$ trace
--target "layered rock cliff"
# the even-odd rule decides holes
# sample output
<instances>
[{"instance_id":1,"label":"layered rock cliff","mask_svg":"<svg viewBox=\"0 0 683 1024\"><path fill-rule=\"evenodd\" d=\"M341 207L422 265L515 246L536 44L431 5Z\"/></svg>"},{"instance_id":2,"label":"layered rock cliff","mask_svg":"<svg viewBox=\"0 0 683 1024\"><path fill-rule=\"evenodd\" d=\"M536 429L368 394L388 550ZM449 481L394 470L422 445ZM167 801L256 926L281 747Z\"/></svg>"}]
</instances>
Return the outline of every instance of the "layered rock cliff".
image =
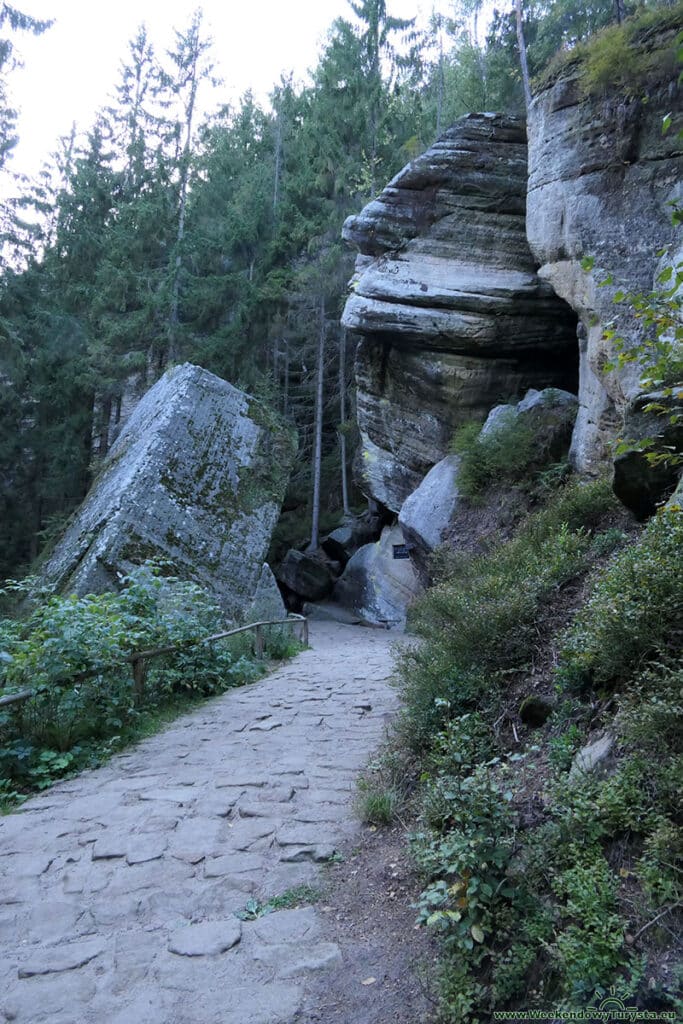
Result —
<instances>
[{"instance_id":1,"label":"layered rock cliff","mask_svg":"<svg viewBox=\"0 0 683 1024\"><path fill-rule=\"evenodd\" d=\"M474 113L458 121L427 152L403 169L373 202L344 225L344 237L360 250L355 279L342 322L360 337L356 362L359 425L362 441L358 475L364 491L396 513L432 465L445 456L455 428L466 420L485 417L492 405L520 395L530 387L574 387L576 370L576 321L570 310L536 274L534 259L526 240L525 215L527 158L524 122L516 117Z\"/></svg>"},{"instance_id":2,"label":"layered rock cliff","mask_svg":"<svg viewBox=\"0 0 683 1024\"><path fill-rule=\"evenodd\" d=\"M586 96L582 60L568 61L561 72L534 99L529 114L529 172L527 228L531 248L540 265L539 273L576 312L580 320L580 406L570 454L575 467L586 474L596 471L609 455L608 446L618 432L626 408L637 398L639 373L633 365L629 371L607 372L604 365L614 354L602 336L610 322L629 345L642 337L642 328L626 304L614 304L616 291L648 293L653 287L662 248L675 246L670 202L683 198L683 156L681 99L675 51L676 25L643 35L634 42L634 64L640 66L643 79L628 97L623 90ZM595 271L586 273L580 265L585 256L595 260ZM671 112L673 123L663 132L663 118ZM610 274L614 283L598 286Z\"/></svg>"}]
</instances>

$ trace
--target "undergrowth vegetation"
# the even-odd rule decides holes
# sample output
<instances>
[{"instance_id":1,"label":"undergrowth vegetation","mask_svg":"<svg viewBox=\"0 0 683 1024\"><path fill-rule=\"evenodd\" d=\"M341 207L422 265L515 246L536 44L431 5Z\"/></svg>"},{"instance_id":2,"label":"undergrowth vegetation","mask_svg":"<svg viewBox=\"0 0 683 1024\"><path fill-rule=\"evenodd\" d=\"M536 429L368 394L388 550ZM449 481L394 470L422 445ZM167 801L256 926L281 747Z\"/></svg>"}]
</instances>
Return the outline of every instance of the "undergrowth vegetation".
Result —
<instances>
[{"instance_id":1,"label":"undergrowth vegetation","mask_svg":"<svg viewBox=\"0 0 683 1024\"><path fill-rule=\"evenodd\" d=\"M638 98L653 81L661 80L675 71L677 38L683 18L683 4L677 3L653 7L641 7L630 17L619 23L608 25L584 41L577 43L573 48L560 50L550 63L537 84L542 88L548 85L567 67L578 68L580 89L584 97L600 97L607 94ZM663 63L661 52L654 63L647 44L650 36L671 29L672 39L669 64Z\"/></svg>"},{"instance_id":2,"label":"undergrowth vegetation","mask_svg":"<svg viewBox=\"0 0 683 1024\"><path fill-rule=\"evenodd\" d=\"M538 639L539 618L548 599L586 570L604 549L605 531L598 528L617 504L607 483L599 482L582 485L573 484L560 490L547 506L529 517L512 540L483 555L451 555L440 560L440 579L413 608L412 625L429 643L406 654L404 668L410 744L419 747L429 740L445 715L452 699L464 710L475 708L483 698L497 707L498 693L494 681L501 672L501 684L507 673L530 661ZM609 541L620 538L611 531Z\"/></svg>"},{"instance_id":3,"label":"undergrowth vegetation","mask_svg":"<svg viewBox=\"0 0 683 1024\"><path fill-rule=\"evenodd\" d=\"M420 922L441 935L440 1011L443 1022L468 1024L490 1020L496 1011L582 1012L599 1005L609 990L625 1004L675 1017L681 1010L674 953L682 903L683 834L678 794L683 766L681 730L683 587L679 557L683 546L683 513L677 505L664 508L628 544L608 484L568 482L539 510L528 516L512 539L483 554L441 556L437 584L420 599L412 621L424 642L403 656L406 703L403 736L421 760L420 812L412 849L425 884L417 906Z\"/></svg>"},{"instance_id":4,"label":"undergrowth vegetation","mask_svg":"<svg viewBox=\"0 0 683 1024\"><path fill-rule=\"evenodd\" d=\"M7 584L2 596L23 599L23 614L0 620L0 694L7 695L30 688L34 694L28 701L0 706L0 802L10 803L31 790L43 788L59 777L96 763L131 740L149 732L172 711L176 712L194 701L257 679L265 669L251 652L252 637L246 633L212 643L194 643L226 629L223 613L198 585L161 575L161 567L148 563L132 571L119 593L67 597L32 591L29 584ZM178 650L149 661L144 685L136 690L129 656L134 652L178 644ZM294 654L296 643L275 628L265 635L266 656L281 658Z\"/></svg>"}]
</instances>

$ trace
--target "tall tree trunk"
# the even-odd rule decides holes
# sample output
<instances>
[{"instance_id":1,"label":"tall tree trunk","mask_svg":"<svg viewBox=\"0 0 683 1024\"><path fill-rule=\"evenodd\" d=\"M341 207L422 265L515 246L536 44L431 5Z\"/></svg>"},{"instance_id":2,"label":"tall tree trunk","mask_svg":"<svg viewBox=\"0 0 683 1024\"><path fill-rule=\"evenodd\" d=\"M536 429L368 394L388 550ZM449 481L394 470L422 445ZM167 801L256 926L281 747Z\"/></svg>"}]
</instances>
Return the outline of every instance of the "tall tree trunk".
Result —
<instances>
[{"instance_id":1,"label":"tall tree trunk","mask_svg":"<svg viewBox=\"0 0 683 1024\"><path fill-rule=\"evenodd\" d=\"M275 165L274 170L273 203L273 220L276 221L279 201L279 196L282 158L282 119L279 107L276 113Z\"/></svg>"},{"instance_id":2,"label":"tall tree trunk","mask_svg":"<svg viewBox=\"0 0 683 1024\"><path fill-rule=\"evenodd\" d=\"M290 372L289 345L289 340L285 334L284 341L284 371L283 394L283 415L288 418L289 412L289 394Z\"/></svg>"},{"instance_id":3,"label":"tall tree trunk","mask_svg":"<svg viewBox=\"0 0 683 1024\"><path fill-rule=\"evenodd\" d=\"M436 137L440 137L442 130L442 119L444 92L444 67L443 44L440 29L439 31L439 53L438 76L437 96Z\"/></svg>"},{"instance_id":4,"label":"tall tree trunk","mask_svg":"<svg viewBox=\"0 0 683 1024\"><path fill-rule=\"evenodd\" d=\"M339 361L340 424L339 438L340 444L342 502L344 517L350 517L348 490L346 428L346 332L343 328L340 332Z\"/></svg>"},{"instance_id":5,"label":"tall tree trunk","mask_svg":"<svg viewBox=\"0 0 683 1024\"><path fill-rule=\"evenodd\" d=\"M522 0L516 0L516 17L517 35L524 91L526 112L528 113L532 99L530 87L530 83L527 58L527 53L522 20Z\"/></svg>"},{"instance_id":6,"label":"tall tree trunk","mask_svg":"<svg viewBox=\"0 0 683 1024\"><path fill-rule=\"evenodd\" d=\"M172 284L172 288L169 331L169 345L168 358L171 363L179 357L178 336L180 280L182 265L182 257L181 250L185 234L185 223L193 123L198 84L198 75L199 47L197 38L197 45L193 55L188 102L186 108L186 128L185 143L180 161L181 173L179 195L178 225L176 239L176 256Z\"/></svg>"},{"instance_id":7,"label":"tall tree trunk","mask_svg":"<svg viewBox=\"0 0 683 1024\"><path fill-rule=\"evenodd\" d=\"M325 298L323 294L320 299L320 318L317 357L317 373L314 430L313 479L313 490L310 550L316 550L319 544L320 501L322 447L323 403L324 358L326 315Z\"/></svg>"}]
</instances>

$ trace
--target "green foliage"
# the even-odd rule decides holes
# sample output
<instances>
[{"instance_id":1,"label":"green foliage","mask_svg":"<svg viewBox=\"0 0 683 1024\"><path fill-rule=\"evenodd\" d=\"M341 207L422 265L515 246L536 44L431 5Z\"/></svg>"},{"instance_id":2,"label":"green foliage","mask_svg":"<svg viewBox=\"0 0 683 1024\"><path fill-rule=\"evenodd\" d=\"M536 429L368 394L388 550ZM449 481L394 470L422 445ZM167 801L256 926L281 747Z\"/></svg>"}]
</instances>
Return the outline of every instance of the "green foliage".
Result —
<instances>
[{"instance_id":1,"label":"green foliage","mask_svg":"<svg viewBox=\"0 0 683 1024\"><path fill-rule=\"evenodd\" d=\"M630 680L642 665L668 651L679 650L683 617L683 582L680 571L680 555L683 545L683 512L675 505L663 509L652 519L637 542L616 555L568 632L561 652L558 670L558 683L565 688L603 687Z\"/></svg>"},{"instance_id":2,"label":"green foliage","mask_svg":"<svg viewBox=\"0 0 683 1024\"><path fill-rule=\"evenodd\" d=\"M359 794L359 812L361 820L366 824L377 825L390 825L394 819L397 802L397 797L393 790L377 787L366 780L359 780L358 784Z\"/></svg>"},{"instance_id":3,"label":"green foliage","mask_svg":"<svg viewBox=\"0 0 683 1024\"><path fill-rule=\"evenodd\" d=\"M617 883L601 852L574 850L570 851L574 863L556 876L553 887L555 894L561 902L563 924L556 932L551 952L561 977L566 999L573 1005L588 1001L597 987L614 978L618 970L628 962L624 944L624 923L617 912Z\"/></svg>"},{"instance_id":4,"label":"green foliage","mask_svg":"<svg viewBox=\"0 0 683 1024\"><path fill-rule=\"evenodd\" d=\"M498 424L487 436L480 436L481 425L476 423L466 423L457 430L451 446L451 451L460 456L458 487L465 496L475 497L493 483L503 480L517 480L523 477L538 458L538 443L535 431L529 423L515 414L511 408L508 422Z\"/></svg>"},{"instance_id":5,"label":"green foliage","mask_svg":"<svg viewBox=\"0 0 683 1024\"><path fill-rule=\"evenodd\" d=\"M246 903L244 909L235 912L235 916L244 921L256 920L275 911L290 909L295 909L301 906L311 905L317 902L321 896L320 890L306 884L301 884L265 901L261 901L257 898L250 898Z\"/></svg>"},{"instance_id":6,"label":"green foliage","mask_svg":"<svg viewBox=\"0 0 683 1024\"><path fill-rule=\"evenodd\" d=\"M451 705L466 709L476 706L483 693L488 701L496 698L495 674L524 664L531 655L537 635L537 619L545 602L559 587L586 569L594 556L591 547L591 532L616 503L606 483L569 484L553 497L546 508L530 516L516 537L485 555L456 556L444 567L442 579L415 603L412 620L417 631L425 637L427 642L403 656L408 732L411 742L419 746L429 740Z\"/></svg>"},{"instance_id":7,"label":"green foliage","mask_svg":"<svg viewBox=\"0 0 683 1024\"><path fill-rule=\"evenodd\" d=\"M145 717L175 703L205 697L258 678L263 668L252 660L246 635L205 645L193 642L224 629L222 613L196 585L161 575L159 567L147 564L133 571L120 592L80 598L40 594L24 618L0 620L1 676L5 694L29 688L37 691L30 700L8 706L0 712L0 777L27 788L42 788L53 779L86 763L102 749L135 732ZM126 660L133 651L178 644L178 652L150 661L142 700L134 692L131 664Z\"/></svg>"},{"instance_id":8,"label":"green foliage","mask_svg":"<svg viewBox=\"0 0 683 1024\"><path fill-rule=\"evenodd\" d=\"M443 961L439 971L440 1019L457 1024L473 1024L500 1010L584 1009L612 985L628 1005L640 1004L668 933L651 926L680 908L683 846L678 799L682 764L680 633L680 509L665 508L632 543L611 521L616 506L606 483L569 484L522 524L514 538L484 555L443 558L439 583L421 599L416 621L426 640L404 658L407 704L406 736L421 751L420 829L415 837L415 857L428 882L417 904L420 921L442 937ZM571 657L590 663L592 677L620 685L611 699L616 720L603 720L591 693L568 696L534 738L540 744L520 749L511 755L500 726L519 709L519 672L537 651L546 604L568 578L592 570L593 586L563 639L559 670L562 681ZM608 723L617 735L612 753L600 772L567 778L577 750L596 737L588 730ZM674 997L666 983L657 998L668 1007ZM497 594L508 595L513 614L498 607Z\"/></svg>"},{"instance_id":9,"label":"green foliage","mask_svg":"<svg viewBox=\"0 0 683 1024\"><path fill-rule=\"evenodd\" d=\"M449 949L457 955L470 953L498 929L498 917L507 915L507 903L515 899L515 890L509 883L507 872L514 845L511 806L512 791L502 791L489 766L484 764L462 779L452 776L438 776L432 784L442 790L442 797L451 804L447 832L433 839L423 836L416 853L417 863L427 876L435 879L421 894L418 904L420 922L443 933Z\"/></svg>"},{"instance_id":10,"label":"green foliage","mask_svg":"<svg viewBox=\"0 0 683 1024\"><path fill-rule=\"evenodd\" d=\"M673 76L676 64L676 42L672 35L668 67L659 53L657 62L653 63L648 47L648 37L654 33L680 30L683 7L680 2L672 5L656 5L639 8L636 13L619 24L606 24L613 19L609 15L601 21L603 28L587 37L579 35L572 46L560 49L550 62L540 81L541 86L549 84L566 68L577 69L583 96L601 97L608 93L612 96L639 97L651 81L661 80L663 76ZM600 21L595 27L600 28Z\"/></svg>"}]
</instances>

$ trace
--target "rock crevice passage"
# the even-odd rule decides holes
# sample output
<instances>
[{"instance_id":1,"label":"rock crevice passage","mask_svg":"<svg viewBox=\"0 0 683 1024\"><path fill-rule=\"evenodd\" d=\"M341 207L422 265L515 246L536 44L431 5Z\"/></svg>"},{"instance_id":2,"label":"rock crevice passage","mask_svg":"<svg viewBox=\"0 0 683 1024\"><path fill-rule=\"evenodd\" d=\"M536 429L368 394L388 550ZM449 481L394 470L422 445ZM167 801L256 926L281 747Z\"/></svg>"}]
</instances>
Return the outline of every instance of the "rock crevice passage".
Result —
<instances>
[{"instance_id":1,"label":"rock crevice passage","mask_svg":"<svg viewBox=\"0 0 683 1024\"><path fill-rule=\"evenodd\" d=\"M381 741L387 720L397 708L390 637L387 632L316 622L310 649L254 686L227 692L95 771L67 781L28 801L18 812L0 820L0 1021L101 1024L273 1024L305 1020L307 983L342 960L342 951L330 937L321 905L276 910L259 918L239 913L304 886L324 886L324 865L360 831L351 807L357 775Z\"/></svg>"}]
</instances>

